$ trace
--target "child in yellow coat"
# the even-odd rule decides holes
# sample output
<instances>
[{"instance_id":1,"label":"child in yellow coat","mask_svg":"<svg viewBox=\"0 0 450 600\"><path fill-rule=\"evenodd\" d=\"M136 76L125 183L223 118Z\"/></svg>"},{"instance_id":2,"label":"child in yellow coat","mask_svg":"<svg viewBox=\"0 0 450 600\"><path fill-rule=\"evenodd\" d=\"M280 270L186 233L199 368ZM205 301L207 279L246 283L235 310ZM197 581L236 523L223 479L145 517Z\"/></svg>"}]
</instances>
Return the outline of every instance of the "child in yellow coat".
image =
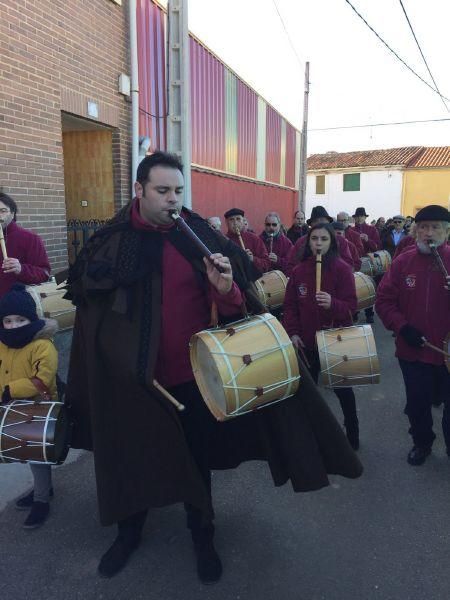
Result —
<instances>
[{"instance_id":1,"label":"child in yellow coat","mask_svg":"<svg viewBox=\"0 0 450 600\"><path fill-rule=\"evenodd\" d=\"M22 284L15 284L0 300L0 394L2 403L7 403L17 399L40 397L40 393L31 379L38 378L49 390L52 398L57 399L56 377L58 362L58 353L51 339L57 330L57 321L38 319L35 302ZM16 508L20 510L31 510L23 527L29 529L39 527L47 519L49 512L49 499L53 494L50 465L42 464L30 464L34 480L34 490L16 502Z\"/></svg>"}]
</instances>

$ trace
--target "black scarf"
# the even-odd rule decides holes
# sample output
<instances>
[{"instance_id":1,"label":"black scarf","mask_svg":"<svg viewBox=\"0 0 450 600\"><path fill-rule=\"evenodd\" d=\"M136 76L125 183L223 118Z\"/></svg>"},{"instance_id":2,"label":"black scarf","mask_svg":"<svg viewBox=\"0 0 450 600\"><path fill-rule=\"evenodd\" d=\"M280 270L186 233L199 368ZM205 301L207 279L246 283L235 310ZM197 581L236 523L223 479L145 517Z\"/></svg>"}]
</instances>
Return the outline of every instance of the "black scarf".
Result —
<instances>
[{"instance_id":1,"label":"black scarf","mask_svg":"<svg viewBox=\"0 0 450 600\"><path fill-rule=\"evenodd\" d=\"M11 329L6 329L0 326L0 341L8 347L18 349L23 347L30 343L38 332L45 326L45 321L39 319L23 326Z\"/></svg>"}]
</instances>

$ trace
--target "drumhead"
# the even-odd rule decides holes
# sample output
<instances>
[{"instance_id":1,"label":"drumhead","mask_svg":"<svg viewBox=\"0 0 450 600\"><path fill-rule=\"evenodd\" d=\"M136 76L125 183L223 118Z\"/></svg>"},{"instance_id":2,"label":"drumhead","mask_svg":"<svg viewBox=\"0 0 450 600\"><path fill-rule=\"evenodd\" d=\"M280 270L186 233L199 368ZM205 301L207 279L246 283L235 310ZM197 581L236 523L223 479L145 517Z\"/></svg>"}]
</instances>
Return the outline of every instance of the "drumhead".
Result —
<instances>
[{"instance_id":1,"label":"drumhead","mask_svg":"<svg viewBox=\"0 0 450 600\"><path fill-rule=\"evenodd\" d=\"M226 414L226 400L221 375L211 353L210 349L203 338L195 336L191 343L191 360L196 381L202 396L209 409L218 420L225 418Z\"/></svg>"}]
</instances>

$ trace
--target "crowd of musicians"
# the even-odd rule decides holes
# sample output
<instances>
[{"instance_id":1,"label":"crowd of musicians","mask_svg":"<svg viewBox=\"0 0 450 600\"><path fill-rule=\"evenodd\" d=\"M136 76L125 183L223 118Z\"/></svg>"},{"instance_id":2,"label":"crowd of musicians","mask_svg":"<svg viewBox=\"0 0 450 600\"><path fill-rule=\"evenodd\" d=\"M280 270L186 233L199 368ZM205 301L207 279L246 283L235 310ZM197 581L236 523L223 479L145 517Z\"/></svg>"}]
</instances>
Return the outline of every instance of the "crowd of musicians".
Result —
<instances>
[{"instance_id":1,"label":"crowd of musicians","mask_svg":"<svg viewBox=\"0 0 450 600\"><path fill-rule=\"evenodd\" d=\"M215 583L222 575L222 563L214 542L214 512L211 470L235 468L245 460L266 460L276 487L290 482L295 493L316 490L329 484L328 474L354 478L361 476L359 423L354 385L331 385L342 408L344 429L339 425L317 386L321 370L316 332L352 327L361 320L355 276L369 264L377 297L365 309L365 328L374 322L373 304L382 323L395 337L396 353L403 376L412 447L406 456L409 465L421 466L431 452L434 439L432 405L443 403L442 429L447 452L450 457L450 381L447 336L450 331L450 213L442 206L428 204L412 218L399 215L370 224L364 207L330 216L322 205L313 207L309 219L299 210L287 230L276 212L267 212L260 236L253 232L241 208L231 208L224 214L225 229L219 217L204 218L183 207L183 167L175 156L158 151L139 163L134 199L88 241L71 268L66 284L67 296L77 308L65 400L73 427L70 446L93 452L101 524L117 524L117 536L99 562L98 574L110 578L123 569L140 543L148 509L183 501L192 538L197 574L202 583ZM283 401L222 421L215 419L198 387L189 352L191 337L219 323L228 337L238 334L238 324L273 309L259 288L270 273L282 273L284 299L272 310L299 356L300 382L297 391ZM57 356L52 340L56 325L38 315L28 286L47 281L50 269L41 241L16 223L18 205L4 193L0 195L3 265L0 304L0 385L2 411L21 399L57 398ZM24 527L37 528L47 519L53 490L49 460L33 462L34 489L16 502L17 509L29 511ZM217 381L217 372L203 373L204 381ZM242 369L256 359L245 354Z\"/></svg>"}]
</instances>

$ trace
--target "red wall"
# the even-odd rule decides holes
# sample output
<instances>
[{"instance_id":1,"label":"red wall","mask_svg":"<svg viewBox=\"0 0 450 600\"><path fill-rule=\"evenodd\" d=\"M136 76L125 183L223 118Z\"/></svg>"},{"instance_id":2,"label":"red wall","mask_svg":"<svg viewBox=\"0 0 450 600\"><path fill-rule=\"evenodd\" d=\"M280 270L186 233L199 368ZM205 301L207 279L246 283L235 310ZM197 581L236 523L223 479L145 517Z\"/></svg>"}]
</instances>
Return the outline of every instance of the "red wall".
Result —
<instances>
[{"instance_id":1,"label":"red wall","mask_svg":"<svg viewBox=\"0 0 450 600\"><path fill-rule=\"evenodd\" d=\"M227 210L233 207L238 207L244 210L252 228L259 234L264 229L264 218L268 211L275 211L279 213L284 224L288 226L292 225L293 215L297 207L297 193L292 190L251 182L243 181L210 173L206 173L192 170L192 198L193 210L204 217L215 216L220 216L223 223L222 230L226 230L223 215Z\"/></svg>"}]
</instances>

